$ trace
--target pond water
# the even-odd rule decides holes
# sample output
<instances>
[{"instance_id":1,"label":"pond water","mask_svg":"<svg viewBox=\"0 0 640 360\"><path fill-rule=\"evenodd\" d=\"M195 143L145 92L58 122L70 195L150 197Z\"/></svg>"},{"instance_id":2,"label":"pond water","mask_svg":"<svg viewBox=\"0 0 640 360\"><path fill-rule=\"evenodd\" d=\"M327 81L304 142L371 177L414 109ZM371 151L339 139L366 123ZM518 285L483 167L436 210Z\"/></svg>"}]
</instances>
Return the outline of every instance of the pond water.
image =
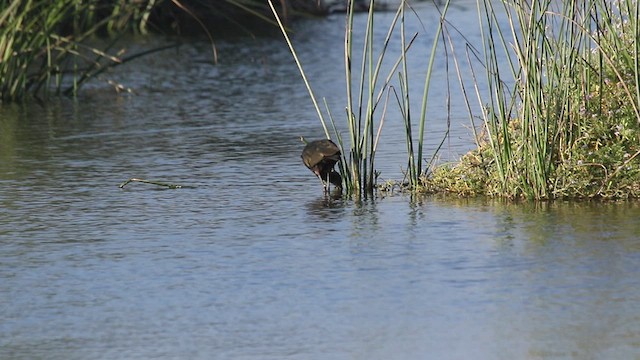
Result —
<instances>
[{"instance_id":1,"label":"pond water","mask_svg":"<svg viewBox=\"0 0 640 360\"><path fill-rule=\"evenodd\" d=\"M207 43L197 42L123 66L87 87L78 99L57 99L44 104L2 105L0 117L0 359L10 359L634 359L640 355L640 205L635 203L508 203L483 199L463 200L397 195L361 200L325 198L318 180L300 163L300 135L321 139L323 132L286 47L279 37L219 40L220 64L211 66ZM342 58L343 17L337 16L297 23L294 41L318 96L325 96L336 116L344 106ZM390 114L384 127L378 165L385 179L401 179L406 160L402 123ZM453 158L473 146L466 110L452 100L451 135L442 153ZM446 128L445 77L437 71L429 124L428 147L432 152ZM424 33L417 45L416 65L430 47L434 11L427 3L416 6L426 30L415 20L407 25ZM464 28L474 29L475 5L457 1L449 16ZM120 190L117 185L133 176L184 185L182 189L168 190L135 182ZM134 95L117 95L104 84L111 79L134 89ZM130 46L145 48L163 39L141 39ZM421 69L413 82L422 85ZM392 14L380 13L383 24Z\"/></svg>"}]
</instances>

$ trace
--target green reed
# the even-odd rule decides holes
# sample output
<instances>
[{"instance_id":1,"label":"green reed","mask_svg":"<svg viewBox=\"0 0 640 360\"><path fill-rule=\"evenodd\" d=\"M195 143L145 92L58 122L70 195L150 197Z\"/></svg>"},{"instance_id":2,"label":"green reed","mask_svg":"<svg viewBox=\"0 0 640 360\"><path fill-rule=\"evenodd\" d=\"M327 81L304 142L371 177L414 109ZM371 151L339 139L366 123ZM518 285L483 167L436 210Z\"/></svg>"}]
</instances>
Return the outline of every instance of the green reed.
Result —
<instances>
[{"instance_id":1,"label":"green reed","mask_svg":"<svg viewBox=\"0 0 640 360\"><path fill-rule=\"evenodd\" d=\"M367 20L363 34L363 47L359 53L353 47L353 35L358 29L354 29L354 1L349 1L347 10L344 43L344 62L346 85L346 120L349 137L345 139L337 129L334 118L329 108L325 105L333 131L342 150L343 158L340 165L346 189L348 194L368 196L374 192L378 175L375 166L375 156L387 113L390 97L395 96L405 126L408 161L407 171L410 185L416 187L424 171L422 164L428 90L437 47L444 18L449 2L445 5L434 41L432 52L429 59L421 110L418 126L417 153L415 153L409 84L407 54L418 34L407 35L405 29L405 11L408 6L407 2L403 0L399 5L383 39L375 39L374 33L376 1L372 1L367 16ZM268 2L293 55L317 112L327 138L331 137L322 112L294 49L271 1ZM392 44L393 34L399 31L401 39L400 44ZM386 60L395 49L395 60L392 59L384 75ZM361 59L359 66L353 63L357 54ZM398 79L398 91L393 84L394 78ZM348 142L349 150L344 151Z\"/></svg>"},{"instance_id":2,"label":"green reed","mask_svg":"<svg viewBox=\"0 0 640 360\"><path fill-rule=\"evenodd\" d=\"M213 62L217 62L217 52L213 38L214 29L226 31L230 25L251 34L250 25L260 24L269 26L275 23L268 15L268 6L261 0L231 0L206 2L197 0L108 0L104 1L86 0L0 0L0 101L17 101L28 95L45 96L51 93L73 95L83 83L110 68L146 54L176 46L171 45L124 57L108 54L121 36L130 33L147 34L151 29L165 33L192 33L194 28L206 34L212 46ZM283 13L292 15L324 10L315 2L308 0L279 0ZM101 43L98 48L89 44ZM121 85L116 84L116 90L121 89Z\"/></svg>"},{"instance_id":3,"label":"green reed","mask_svg":"<svg viewBox=\"0 0 640 360\"><path fill-rule=\"evenodd\" d=\"M568 2L546 0L494 2L483 0L477 3L482 32L488 96L478 93L485 109L483 116L487 132L487 138L495 164L496 188L487 191L500 196L540 199L570 196L574 197L613 196L609 191L614 181L621 181L634 191L631 179L640 173L630 165L638 155L640 112L640 92L638 4L635 0ZM507 25L498 22L497 9L507 14Z\"/></svg>"},{"instance_id":4,"label":"green reed","mask_svg":"<svg viewBox=\"0 0 640 360\"><path fill-rule=\"evenodd\" d=\"M431 77L436 56L438 54L437 50L445 22L445 18L451 1L447 0L444 5L443 9L440 13L440 18L433 41L427 65L427 70L423 85L423 96L421 100L421 109L419 121L419 125L417 159L417 164L414 165L411 150L409 153L409 167L408 165L410 183L414 188L420 184L420 179L427 172L428 168L424 168L422 164L424 144L424 136L426 125L428 98L431 81ZM412 147L412 139L410 131L410 114L408 111L405 117L407 123L407 143L410 150ZM408 74L406 67L406 58L403 58L403 63L404 74ZM407 81L405 81L405 87L403 91L408 93ZM408 95L405 109L409 109ZM404 29L403 27L402 32L404 34ZM404 43L404 35L402 37Z\"/></svg>"},{"instance_id":5,"label":"green reed","mask_svg":"<svg viewBox=\"0 0 640 360\"><path fill-rule=\"evenodd\" d=\"M108 31L114 36L126 30L134 23L144 28L149 8L138 9L139 4L134 1L125 1L109 6L102 7L91 1L69 0L17 0L13 1L3 0L1 4L0 17L0 99L12 101L23 98L29 94L36 94L42 91L46 94L50 91L74 93L81 82L94 72L98 71L106 65L120 62L117 57L108 55L105 49L99 49L85 44L86 40L100 32ZM67 76L72 76L67 89L63 88L63 79Z\"/></svg>"}]
</instances>

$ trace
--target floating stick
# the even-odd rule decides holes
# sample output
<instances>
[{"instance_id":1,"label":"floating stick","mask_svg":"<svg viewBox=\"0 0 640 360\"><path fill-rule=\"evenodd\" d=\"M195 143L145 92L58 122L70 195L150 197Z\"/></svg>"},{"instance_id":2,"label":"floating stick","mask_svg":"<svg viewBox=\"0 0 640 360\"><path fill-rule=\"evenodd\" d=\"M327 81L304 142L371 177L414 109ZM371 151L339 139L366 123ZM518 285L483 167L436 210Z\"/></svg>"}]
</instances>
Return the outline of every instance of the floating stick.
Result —
<instances>
[{"instance_id":1,"label":"floating stick","mask_svg":"<svg viewBox=\"0 0 640 360\"><path fill-rule=\"evenodd\" d=\"M170 189L178 189L183 187L180 185L170 184L156 181L152 181L143 179L134 178L130 178L124 182L119 185L119 188L123 188L128 184L132 182L140 182L159 186L166 187Z\"/></svg>"}]
</instances>

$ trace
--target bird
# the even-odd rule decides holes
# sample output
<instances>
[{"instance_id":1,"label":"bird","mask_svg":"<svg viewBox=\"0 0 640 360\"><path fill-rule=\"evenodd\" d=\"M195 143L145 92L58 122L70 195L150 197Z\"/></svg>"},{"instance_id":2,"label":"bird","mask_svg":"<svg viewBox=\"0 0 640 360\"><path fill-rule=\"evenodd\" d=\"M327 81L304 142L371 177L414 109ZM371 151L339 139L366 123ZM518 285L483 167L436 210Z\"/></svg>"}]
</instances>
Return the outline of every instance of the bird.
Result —
<instances>
[{"instance_id":1,"label":"bird","mask_svg":"<svg viewBox=\"0 0 640 360\"><path fill-rule=\"evenodd\" d=\"M338 189L342 189L342 179L339 173L334 170L334 165L341 160L341 153L339 147L332 141L328 139L316 140L306 143L303 137L302 139L306 144L302 152L301 157L305 166L311 170L322 182L325 193L328 189L327 181L332 184Z\"/></svg>"}]
</instances>

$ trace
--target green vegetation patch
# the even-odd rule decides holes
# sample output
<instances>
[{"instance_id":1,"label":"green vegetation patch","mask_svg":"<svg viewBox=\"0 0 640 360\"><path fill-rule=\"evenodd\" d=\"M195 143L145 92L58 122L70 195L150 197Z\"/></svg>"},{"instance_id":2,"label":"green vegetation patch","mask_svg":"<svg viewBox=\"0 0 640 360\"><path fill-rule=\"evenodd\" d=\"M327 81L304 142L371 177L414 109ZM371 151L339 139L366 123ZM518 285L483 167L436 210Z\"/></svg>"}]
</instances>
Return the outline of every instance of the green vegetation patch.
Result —
<instances>
[{"instance_id":1,"label":"green vegetation patch","mask_svg":"<svg viewBox=\"0 0 640 360\"><path fill-rule=\"evenodd\" d=\"M451 192L462 196L483 195L512 198L556 199L577 198L622 199L640 197L640 118L639 107L640 89L639 44L638 3L634 1L603 2L595 1L585 5L585 13L568 13L569 8L552 12L547 8L515 9L516 17L523 19L532 14L540 16L537 23L528 27L521 24L526 39L538 39L544 51L529 48L522 44L515 46L516 50L527 49L528 53L520 52L517 57L519 66L512 95L501 102L494 99L485 112L485 130L478 141L477 149L464 155L457 164L438 165L421 178L422 184L417 190L427 192ZM574 36L569 39L553 34L553 30L573 29ZM549 20L541 20L546 16L561 17L566 29ZM512 111L505 111L510 104L517 104Z\"/></svg>"}]
</instances>

